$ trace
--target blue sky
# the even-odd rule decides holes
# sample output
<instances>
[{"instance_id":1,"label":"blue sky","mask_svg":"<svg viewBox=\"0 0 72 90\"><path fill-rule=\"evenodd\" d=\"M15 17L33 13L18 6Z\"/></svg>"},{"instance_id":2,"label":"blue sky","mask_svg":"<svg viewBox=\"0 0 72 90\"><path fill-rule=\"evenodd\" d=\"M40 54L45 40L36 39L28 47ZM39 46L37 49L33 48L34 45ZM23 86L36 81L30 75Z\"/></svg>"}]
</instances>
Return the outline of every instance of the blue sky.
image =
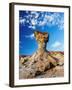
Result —
<instances>
[{"instance_id":1,"label":"blue sky","mask_svg":"<svg viewBox=\"0 0 72 90\"><path fill-rule=\"evenodd\" d=\"M34 31L37 31L35 30L43 32L48 32L49 34L49 43L48 41L46 49L49 51L64 51L64 13L60 12L48 12L44 11L46 12L42 11L44 12L40 11L19 11L19 54L22 55L32 55L37 50L38 46L37 42L34 36Z\"/></svg>"}]
</instances>

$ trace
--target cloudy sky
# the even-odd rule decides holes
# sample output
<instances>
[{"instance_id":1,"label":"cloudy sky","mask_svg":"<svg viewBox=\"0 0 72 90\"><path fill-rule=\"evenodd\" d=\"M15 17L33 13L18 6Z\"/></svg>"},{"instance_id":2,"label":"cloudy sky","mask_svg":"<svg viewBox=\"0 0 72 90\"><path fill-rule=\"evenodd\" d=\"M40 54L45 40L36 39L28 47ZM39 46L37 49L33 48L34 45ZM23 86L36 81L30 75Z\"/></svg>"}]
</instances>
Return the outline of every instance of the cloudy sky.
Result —
<instances>
[{"instance_id":1,"label":"cloudy sky","mask_svg":"<svg viewBox=\"0 0 72 90\"><path fill-rule=\"evenodd\" d=\"M19 11L19 51L20 55L31 55L37 50L38 46L38 45L33 33L37 30L38 31L44 32L48 32L49 34L49 43L48 41L46 49L49 51L64 51L64 13L60 12L49 12L33 11Z\"/></svg>"}]
</instances>

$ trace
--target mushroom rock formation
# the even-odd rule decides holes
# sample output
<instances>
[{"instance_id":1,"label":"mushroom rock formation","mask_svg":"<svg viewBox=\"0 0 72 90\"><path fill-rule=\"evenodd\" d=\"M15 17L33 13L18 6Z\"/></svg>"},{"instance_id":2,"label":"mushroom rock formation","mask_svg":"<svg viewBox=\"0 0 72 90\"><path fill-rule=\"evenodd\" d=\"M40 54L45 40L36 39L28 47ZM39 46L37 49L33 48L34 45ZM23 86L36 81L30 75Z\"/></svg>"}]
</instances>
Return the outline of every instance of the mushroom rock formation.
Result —
<instances>
[{"instance_id":1,"label":"mushroom rock formation","mask_svg":"<svg viewBox=\"0 0 72 90\"><path fill-rule=\"evenodd\" d=\"M46 52L46 45L48 41L49 36L48 33L44 32L40 32L36 31L35 32L34 34L36 39L38 43L38 48L37 52L40 53Z\"/></svg>"},{"instance_id":2,"label":"mushroom rock formation","mask_svg":"<svg viewBox=\"0 0 72 90\"><path fill-rule=\"evenodd\" d=\"M38 43L38 50L30 57L26 57L26 59L24 59L23 58L24 62L22 60L23 66L22 65L23 69L22 67L22 73L19 73L23 75L19 75L23 78L33 78L37 75L44 73L44 71L49 69L50 68L52 67L50 66L55 66L57 64L55 60L50 56L48 55L48 51L46 49L46 45L48 41L49 37L49 34L45 32L42 32L36 31L35 30L34 35Z\"/></svg>"}]
</instances>

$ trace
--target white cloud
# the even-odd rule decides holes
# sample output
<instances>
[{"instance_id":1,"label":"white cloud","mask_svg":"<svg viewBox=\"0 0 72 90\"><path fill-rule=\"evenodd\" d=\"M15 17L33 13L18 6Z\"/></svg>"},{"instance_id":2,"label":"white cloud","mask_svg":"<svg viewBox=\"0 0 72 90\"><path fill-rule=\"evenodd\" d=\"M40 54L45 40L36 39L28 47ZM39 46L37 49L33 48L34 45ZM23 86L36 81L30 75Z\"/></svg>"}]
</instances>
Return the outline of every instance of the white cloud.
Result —
<instances>
[{"instance_id":1,"label":"white cloud","mask_svg":"<svg viewBox=\"0 0 72 90\"><path fill-rule=\"evenodd\" d=\"M29 26L29 28L36 29L36 27L34 26Z\"/></svg>"},{"instance_id":2,"label":"white cloud","mask_svg":"<svg viewBox=\"0 0 72 90\"><path fill-rule=\"evenodd\" d=\"M44 20L39 22L39 26L44 26L47 22L48 21Z\"/></svg>"},{"instance_id":3,"label":"white cloud","mask_svg":"<svg viewBox=\"0 0 72 90\"><path fill-rule=\"evenodd\" d=\"M47 20L47 24L48 26L52 26L56 25L58 28L58 30L63 30L64 28L64 17L62 16L58 13L52 13L54 14L47 15L46 13L45 18Z\"/></svg>"},{"instance_id":4,"label":"white cloud","mask_svg":"<svg viewBox=\"0 0 72 90\"><path fill-rule=\"evenodd\" d=\"M20 22L22 24L24 24L26 20L24 19L20 19L19 23Z\"/></svg>"},{"instance_id":5,"label":"white cloud","mask_svg":"<svg viewBox=\"0 0 72 90\"><path fill-rule=\"evenodd\" d=\"M64 23L63 25L64 22L63 17L61 17L59 13L54 13L49 15L47 14L43 15L42 13L44 19L39 21L38 23L40 23L37 25L41 26L48 25L50 27L56 25L57 25L59 30L63 30Z\"/></svg>"},{"instance_id":6,"label":"white cloud","mask_svg":"<svg viewBox=\"0 0 72 90\"><path fill-rule=\"evenodd\" d=\"M31 14L35 14L36 12L35 11L31 11Z\"/></svg>"},{"instance_id":7,"label":"white cloud","mask_svg":"<svg viewBox=\"0 0 72 90\"><path fill-rule=\"evenodd\" d=\"M39 15L40 14L34 11L33 11L30 13L36 16L33 18L38 18Z\"/></svg>"},{"instance_id":8,"label":"white cloud","mask_svg":"<svg viewBox=\"0 0 72 90\"><path fill-rule=\"evenodd\" d=\"M35 29L36 25L38 26L42 26L47 25L48 27L57 26L58 28L58 30L63 30L64 28L64 17L60 15L62 14L58 13L52 13L52 14L41 12L40 13L35 11L33 11L28 15L27 14L26 18L21 18L20 21L21 24L28 23L29 23L30 28L29 26L29 28ZM39 16L40 14L40 18Z\"/></svg>"},{"instance_id":9,"label":"white cloud","mask_svg":"<svg viewBox=\"0 0 72 90\"><path fill-rule=\"evenodd\" d=\"M27 38L33 39L34 38L34 34L30 34L32 35L25 35L26 39Z\"/></svg>"},{"instance_id":10,"label":"white cloud","mask_svg":"<svg viewBox=\"0 0 72 90\"><path fill-rule=\"evenodd\" d=\"M53 48L60 48L62 46L61 42L57 41L55 41L52 45Z\"/></svg>"},{"instance_id":11,"label":"white cloud","mask_svg":"<svg viewBox=\"0 0 72 90\"><path fill-rule=\"evenodd\" d=\"M47 15L45 15L45 17L48 21L49 22L53 21L54 20L53 16Z\"/></svg>"},{"instance_id":12,"label":"white cloud","mask_svg":"<svg viewBox=\"0 0 72 90\"><path fill-rule=\"evenodd\" d=\"M37 20L33 19L32 18L31 23L32 25L36 25L37 24Z\"/></svg>"},{"instance_id":13,"label":"white cloud","mask_svg":"<svg viewBox=\"0 0 72 90\"><path fill-rule=\"evenodd\" d=\"M25 21L28 23L29 23L29 20Z\"/></svg>"},{"instance_id":14,"label":"white cloud","mask_svg":"<svg viewBox=\"0 0 72 90\"><path fill-rule=\"evenodd\" d=\"M64 26L64 18L61 16L59 15L61 14L55 13L51 16L55 19L52 21L53 26L54 25L57 25L58 26L58 30L63 30Z\"/></svg>"},{"instance_id":15,"label":"white cloud","mask_svg":"<svg viewBox=\"0 0 72 90\"><path fill-rule=\"evenodd\" d=\"M63 30L64 28L64 20L62 18L59 22L58 26L59 30Z\"/></svg>"},{"instance_id":16,"label":"white cloud","mask_svg":"<svg viewBox=\"0 0 72 90\"><path fill-rule=\"evenodd\" d=\"M38 18L39 14L37 14L36 13L35 18Z\"/></svg>"}]
</instances>

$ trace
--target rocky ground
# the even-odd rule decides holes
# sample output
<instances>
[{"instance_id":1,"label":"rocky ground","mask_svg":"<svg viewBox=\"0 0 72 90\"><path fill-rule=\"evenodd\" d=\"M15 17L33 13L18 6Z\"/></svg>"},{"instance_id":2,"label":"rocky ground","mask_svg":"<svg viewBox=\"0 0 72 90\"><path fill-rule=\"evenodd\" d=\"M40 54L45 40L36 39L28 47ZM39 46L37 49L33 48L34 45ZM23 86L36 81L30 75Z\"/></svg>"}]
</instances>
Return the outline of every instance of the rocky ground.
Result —
<instances>
[{"instance_id":1,"label":"rocky ground","mask_svg":"<svg viewBox=\"0 0 72 90\"><path fill-rule=\"evenodd\" d=\"M38 54L37 52L31 56L20 56L19 67L19 77L20 79L35 78L43 78L58 77L63 77L64 75L64 52L43 52L42 54L42 51L40 55L40 53Z\"/></svg>"}]
</instances>

